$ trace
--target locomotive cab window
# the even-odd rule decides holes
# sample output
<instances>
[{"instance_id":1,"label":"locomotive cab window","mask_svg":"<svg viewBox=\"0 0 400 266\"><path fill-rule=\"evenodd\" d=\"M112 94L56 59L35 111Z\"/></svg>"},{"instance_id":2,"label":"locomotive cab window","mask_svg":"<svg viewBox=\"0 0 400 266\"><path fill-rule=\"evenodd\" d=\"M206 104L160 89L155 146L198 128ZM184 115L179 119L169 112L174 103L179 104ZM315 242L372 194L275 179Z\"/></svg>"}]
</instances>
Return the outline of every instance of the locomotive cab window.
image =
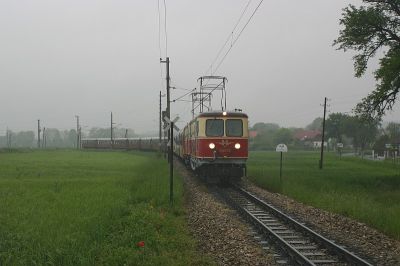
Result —
<instances>
[{"instance_id":1,"label":"locomotive cab window","mask_svg":"<svg viewBox=\"0 0 400 266\"><path fill-rule=\"evenodd\" d=\"M206 136L216 137L221 136L223 136L224 132L224 121L221 119L209 119L207 120L206 121Z\"/></svg>"},{"instance_id":2,"label":"locomotive cab window","mask_svg":"<svg viewBox=\"0 0 400 266\"><path fill-rule=\"evenodd\" d=\"M242 120L238 119L227 119L226 122L226 136L233 137L239 137L243 136L243 124Z\"/></svg>"}]
</instances>

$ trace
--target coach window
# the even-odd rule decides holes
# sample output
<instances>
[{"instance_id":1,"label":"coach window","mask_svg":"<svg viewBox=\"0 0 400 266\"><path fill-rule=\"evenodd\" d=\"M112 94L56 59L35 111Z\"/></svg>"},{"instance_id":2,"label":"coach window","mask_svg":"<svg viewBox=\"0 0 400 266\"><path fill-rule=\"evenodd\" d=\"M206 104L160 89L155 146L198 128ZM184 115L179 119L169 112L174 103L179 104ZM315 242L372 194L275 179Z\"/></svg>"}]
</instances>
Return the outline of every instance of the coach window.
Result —
<instances>
[{"instance_id":1,"label":"coach window","mask_svg":"<svg viewBox=\"0 0 400 266\"><path fill-rule=\"evenodd\" d=\"M199 122L197 119L196 124L196 136L200 135L199 134Z\"/></svg>"},{"instance_id":2,"label":"coach window","mask_svg":"<svg viewBox=\"0 0 400 266\"><path fill-rule=\"evenodd\" d=\"M209 119L207 120L206 121L206 136L216 137L219 136L223 136L224 132L224 121L221 119Z\"/></svg>"},{"instance_id":3,"label":"coach window","mask_svg":"<svg viewBox=\"0 0 400 266\"><path fill-rule=\"evenodd\" d=\"M243 134L243 124L242 120L238 119L227 119L226 122L226 136L233 137L241 137Z\"/></svg>"}]
</instances>

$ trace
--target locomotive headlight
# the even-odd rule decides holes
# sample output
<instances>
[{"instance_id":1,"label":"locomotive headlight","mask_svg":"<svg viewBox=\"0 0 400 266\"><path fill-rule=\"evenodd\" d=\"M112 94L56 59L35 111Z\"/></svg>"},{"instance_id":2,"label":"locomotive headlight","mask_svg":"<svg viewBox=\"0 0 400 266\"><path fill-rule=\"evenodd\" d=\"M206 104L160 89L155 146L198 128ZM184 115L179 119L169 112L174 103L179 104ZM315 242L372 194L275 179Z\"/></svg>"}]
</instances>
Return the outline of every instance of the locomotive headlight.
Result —
<instances>
[{"instance_id":1,"label":"locomotive headlight","mask_svg":"<svg viewBox=\"0 0 400 266\"><path fill-rule=\"evenodd\" d=\"M227 112L225 110L222 114L224 115L222 116L226 116L227 114Z\"/></svg>"},{"instance_id":2,"label":"locomotive headlight","mask_svg":"<svg viewBox=\"0 0 400 266\"><path fill-rule=\"evenodd\" d=\"M235 144L235 149L240 149L241 145L238 143Z\"/></svg>"},{"instance_id":3,"label":"locomotive headlight","mask_svg":"<svg viewBox=\"0 0 400 266\"><path fill-rule=\"evenodd\" d=\"M210 143L209 146L210 149L214 149L215 148L215 144L214 143Z\"/></svg>"}]
</instances>

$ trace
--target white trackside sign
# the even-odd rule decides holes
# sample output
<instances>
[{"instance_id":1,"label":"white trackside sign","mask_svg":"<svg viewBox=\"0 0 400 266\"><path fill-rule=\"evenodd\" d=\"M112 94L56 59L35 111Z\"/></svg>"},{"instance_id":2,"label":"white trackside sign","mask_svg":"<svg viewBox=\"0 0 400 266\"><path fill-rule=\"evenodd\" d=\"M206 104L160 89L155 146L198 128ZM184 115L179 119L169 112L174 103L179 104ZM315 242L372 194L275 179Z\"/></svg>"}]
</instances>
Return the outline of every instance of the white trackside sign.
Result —
<instances>
[{"instance_id":1,"label":"white trackside sign","mask_svg":"<svg viewBox=\"0 0 400 266\"><path fill-rule=\"evenodd\" d=\"M175 124L179 119L179 117L177 117L171 121L168 117L164 117L164 121L165 123L164 127L164 131L168 131L170 128L172 123L171 122L175 123L174 124L174 129L177 131L179 131L179 129Z\"/></svg>"},{"instance_id":2,"label":"white trackside sign","mask_svg":"<svg viewBox=\"0 0 400 266\"><path fill-rule=\"evenodd\" d=\"M276 152L288 152L288 149L286 145L284 144L278 144L276 148Z\"/></svg>"}]
</instances>

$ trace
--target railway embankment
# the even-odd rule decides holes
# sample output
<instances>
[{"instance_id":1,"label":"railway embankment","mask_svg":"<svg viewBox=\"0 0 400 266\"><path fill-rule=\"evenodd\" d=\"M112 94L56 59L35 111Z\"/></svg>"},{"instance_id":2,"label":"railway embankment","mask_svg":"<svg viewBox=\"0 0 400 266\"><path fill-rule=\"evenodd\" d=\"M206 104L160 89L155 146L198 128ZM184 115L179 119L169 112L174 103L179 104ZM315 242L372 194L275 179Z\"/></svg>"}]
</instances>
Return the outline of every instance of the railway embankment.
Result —
<instances>
[{"instance_id":1,"label":"railway embankment","mask_svg":"<svg viewBox=\"0 0 400 266\"><path fill-rule=\"evenodd\" d=\"M198 241L201 250L216 259L217 263L223 265L273 265L275 262L273 250L262 250L260 243L247 233L252 229L242 218L214 194L206 186L190 173L178 166L184 177L189 225L192 232ZM400 265L400 242L396 239L385 234L364 223L351 218L302 203L282 194L268 191L256 185L247 179L243 179L243 186L266 202L270 203L330 240L365 259L374 265Z\"/></svg>"},{"instance_id":2,"label":"railway embankment","mask_svg":"<svg viewBox=\"0 0 400 266\"><path fill-rule=\"evenodd\" d=\"M375 265L400 265L400 242L360 222L341 215L322 210L314 207L303 204L284 195L267 191L255 185L247 180L243 180L244 187L265 201L272 204L288 214L303 222L309 227L328 238L333 240L338 244L344 246L348 249L362 255Z\"/></svg>"},{"instance_id":3,"label":"railway embankment","mask_svg":"<svg viewBox=\"0 0 400 266\"><path fill-rule=\"evenodd\" d=\"M208 189L203 182L199 181L196 177L183 166L178 164L180 174L183 175L187 213L187 217L191 232L197 240L199 249L205 254L213 258L218 265L276 265L273 255L274 254L264 250L250 233L252 229L249 224L245 223L230 207L218 200Z\"/></svg>"}]
</instances>

